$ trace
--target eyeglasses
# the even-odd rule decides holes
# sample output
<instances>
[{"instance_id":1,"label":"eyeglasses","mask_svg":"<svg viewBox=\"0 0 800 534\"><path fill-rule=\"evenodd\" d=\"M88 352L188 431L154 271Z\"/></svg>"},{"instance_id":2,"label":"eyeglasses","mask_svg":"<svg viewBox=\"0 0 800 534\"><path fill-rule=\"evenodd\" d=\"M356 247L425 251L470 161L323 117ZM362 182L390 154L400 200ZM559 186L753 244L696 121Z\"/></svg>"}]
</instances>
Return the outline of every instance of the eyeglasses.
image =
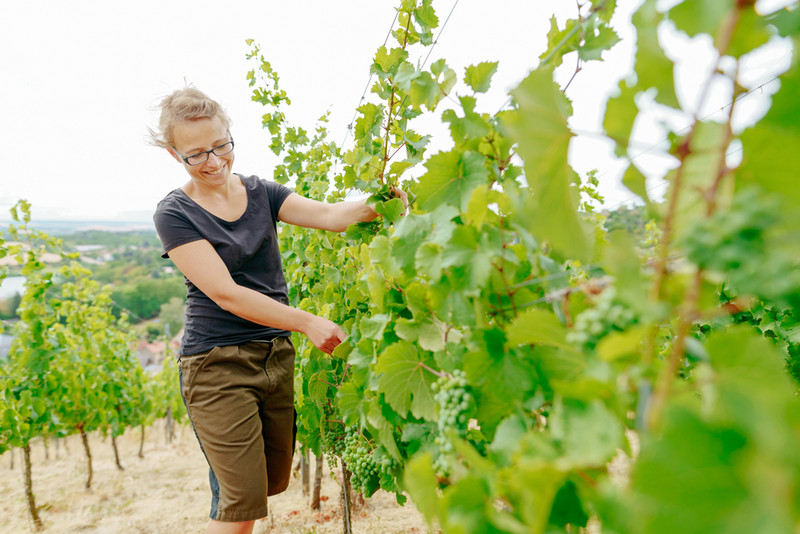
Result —
<instances>
[{"instance_id":1,"label":"eyeglasses","mask_svg":"<svg viewBox=\"0 0 800 534\"><path fill-rule=\"evenodd\" d=\"M223 144L216 146L209 150L196 153L189 156L184 156L176 151L176 152L187 165L192 166L198 165L204 163L208 160L210 152L218 156L223 156L234 150L234 142L231 137L231 140Z\"/></svg>"}]
</instances>

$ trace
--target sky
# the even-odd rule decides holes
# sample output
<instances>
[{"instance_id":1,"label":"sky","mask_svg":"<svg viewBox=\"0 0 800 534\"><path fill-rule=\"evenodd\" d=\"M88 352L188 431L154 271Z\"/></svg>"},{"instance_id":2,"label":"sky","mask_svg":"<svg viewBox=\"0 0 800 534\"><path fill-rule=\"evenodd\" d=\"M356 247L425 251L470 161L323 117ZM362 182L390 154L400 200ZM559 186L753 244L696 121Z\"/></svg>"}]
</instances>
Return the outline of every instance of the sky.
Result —
<instances>
[{"instance_id":1,"label":"sky","mask_svg":"<svg viewBox=\"0 0 800 534\"><path fill-rule=\"evenodd\" d=\"M375 50L383 44L395 14L396 0L321 0L212 2L205 0L110 2L106 0L32 0L4 4L4 28L0 35L0 101L5 103L0 138L5 165L0 187L0 221L19 198L32 202L33 219L80 219L149 221L156 202L188 179L184 169L164 151L148 144L146 128L156 126L158 100L189 82L222 103L232 119L237 152L233 171L270 178L277 159L269 150L269 134L261 128L262 107L252 101L247 81L246 39L254 39L280 76L281 85L293 102L286 111L290 123L312 130L317 118L330 111L329 138L349 148L348 128L366 85ZM506 102L508 93L535 67L544 49L551 15L562 22L577 13L575 0L433 0L442 29L428 63L443 57L462 79L465 66L485 61L500 62L490 92L479 100L478 111L495 112ZM588 63L568 89L575 113L570 125L577 135L570 148L571 165L581 174L597 168L609 208L634 199L618 182L625 163L612 157L610 145L600 138L604 98L631 68L635 39L629 25L630 13L642 0L620 0L614 22L622 41L599 62ZM686 81L677 89L682 100L692 102L710 45L665 31L670 50L693 61L679 60L678 77ZM635 132L644 153L635 163L649 169L655 195L660 187L658 174L671 163L654 149L664 135L658 122L687 120L655 113L639 121ZM749 82L754 88L788 66L789 46L779 41L767 52L753 59ZM762 86L743 106L753 118L762 113L778 83ZM427 155L447 147L447 132L436 118L431 127L434 139ZM709 110L727 103L724 89L718 90ZM557 75L565 83L574 68L565 66ZM421 61L428 51L411 50L411 61ZM782 0L760 0L769 9ZM467 93L460 84L455 92Z\"/></svg>"}]
</instances>

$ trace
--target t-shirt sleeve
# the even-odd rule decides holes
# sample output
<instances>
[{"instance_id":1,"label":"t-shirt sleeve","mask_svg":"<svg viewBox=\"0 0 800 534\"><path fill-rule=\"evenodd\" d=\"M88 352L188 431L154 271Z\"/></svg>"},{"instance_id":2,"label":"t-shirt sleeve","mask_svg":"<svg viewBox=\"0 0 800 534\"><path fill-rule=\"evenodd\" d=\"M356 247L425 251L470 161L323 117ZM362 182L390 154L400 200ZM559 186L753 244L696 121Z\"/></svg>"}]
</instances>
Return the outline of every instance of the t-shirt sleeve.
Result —
<instances>
[{"instance_id":1,"label":"t-shirt sleeve","mask_svg":"<svg viewBox=\"0 0 800 534\"><path fill-rule=\"evenodd\" d=\"M162 244L162 258L168 258L168 252L177 247L184 244L200 240L204 238L180 209L168 202L163 202L158 205L153 217L155 227Z\"/></svg>"},{"instance_id":2,"label":"t-shirt sleeve","mask_svg":"<svg viewBox=\"0 0 800 534\"><path fill-rule=\"evenodd\" d=\"M272 181L262 180L265 186L270 205L270 209L273 217L273 223L276 223L278 219L278 213L283 203L293 191L289 188L281 184Z\"/></svg>"}]
</instances>

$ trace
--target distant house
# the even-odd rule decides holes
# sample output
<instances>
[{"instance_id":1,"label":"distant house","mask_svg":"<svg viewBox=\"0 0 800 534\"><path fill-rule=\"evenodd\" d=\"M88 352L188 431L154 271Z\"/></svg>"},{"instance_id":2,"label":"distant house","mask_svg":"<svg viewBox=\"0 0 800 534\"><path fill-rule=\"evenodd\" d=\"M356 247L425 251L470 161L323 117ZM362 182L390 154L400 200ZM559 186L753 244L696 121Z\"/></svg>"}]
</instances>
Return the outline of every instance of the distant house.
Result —
<instances>
[{"instance_id":1,"label":"distant house","mask_svg":"<svg viewBox=\"0 0 800 534\"><path fill-rule=\"evenodd\" d=\"M172 354L176 354L179 347L182 335L182 331L170 340L168 345L162 340L151 342L141 338L136 344L135 349L135 354L141 365L146 371L154 373L158 372L161 368L162 363L165 358L167 353Z\"/></svg>"},{"instance_id":2,"label":"distant house","mask_svg":"<svg viewBox=\"0 0 800 534\"><path fill-rule=\"evenodd\" d=\"M165 343L161 341L148 342L146 339L141 339L137 342L135 354L143 368L147 368L148 366L160 363L163 359L164 355Z\"/></svg>"}]
</instances>

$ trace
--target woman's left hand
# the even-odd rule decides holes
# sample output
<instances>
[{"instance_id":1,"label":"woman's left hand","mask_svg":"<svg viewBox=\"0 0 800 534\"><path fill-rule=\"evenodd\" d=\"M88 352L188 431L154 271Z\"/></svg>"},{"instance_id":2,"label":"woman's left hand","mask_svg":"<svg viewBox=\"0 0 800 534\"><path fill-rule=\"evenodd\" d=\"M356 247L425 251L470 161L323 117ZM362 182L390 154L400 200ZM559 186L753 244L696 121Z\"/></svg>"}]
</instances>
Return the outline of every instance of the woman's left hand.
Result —
<instances>
[{"instance_id":1,"label":"woman's left hand","mask_svg":"<svg viewBox=\"0 0 800 534\"><path fill-rule=\"evenodd\" d=\"M401 215L405 215L408 213L408 209L409 205L407 193L403 190L396 186L391 188L391 192L394 198L398 198L402 200L404 205L404 209Z\"/></svg>"}]
</instances>

